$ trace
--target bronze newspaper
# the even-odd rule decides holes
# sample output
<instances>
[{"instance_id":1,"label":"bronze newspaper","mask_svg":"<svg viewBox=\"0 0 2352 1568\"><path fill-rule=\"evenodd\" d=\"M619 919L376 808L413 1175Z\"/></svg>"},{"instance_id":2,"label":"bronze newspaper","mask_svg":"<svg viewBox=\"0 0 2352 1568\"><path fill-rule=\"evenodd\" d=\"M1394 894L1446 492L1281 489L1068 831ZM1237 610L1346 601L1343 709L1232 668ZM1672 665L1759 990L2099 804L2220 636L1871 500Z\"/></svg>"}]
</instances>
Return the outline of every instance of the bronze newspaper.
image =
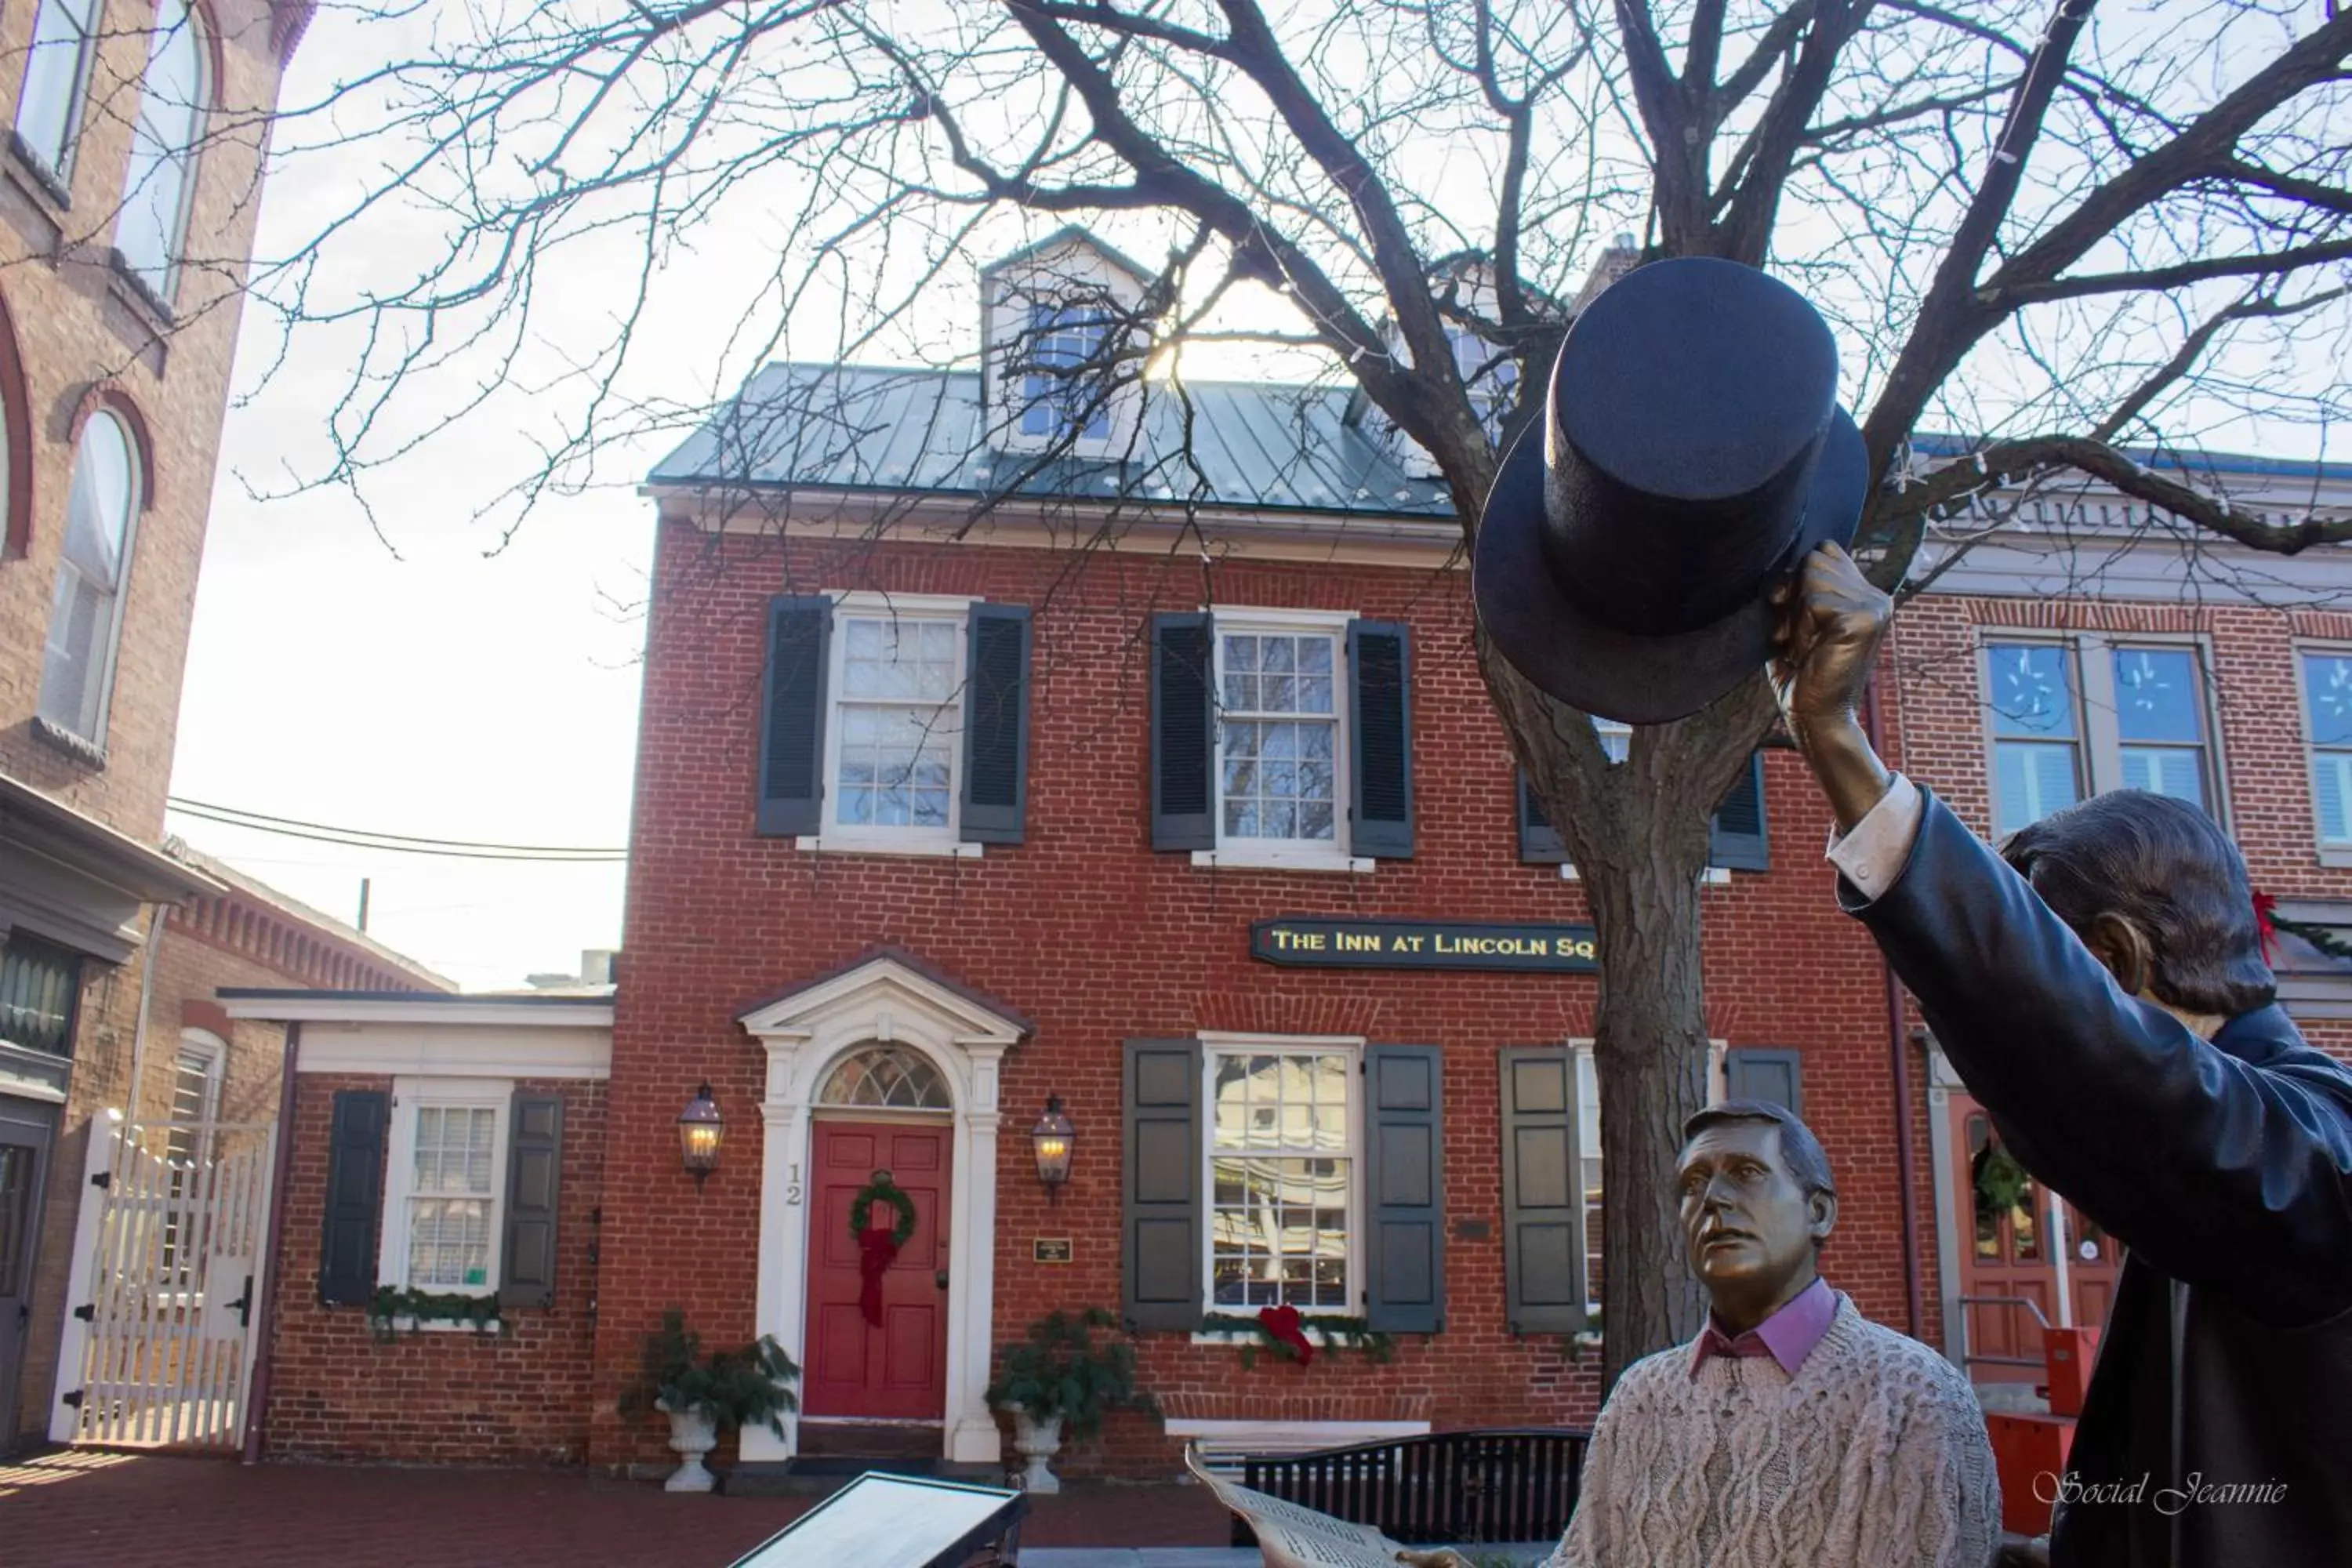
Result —
<instances>
[{"instance_id":1,"label":"bronze newspaper","mask_svg":"<svg viewBox=\"0 0 2352 1568\"><path fill-rule=\"evenodd\" d=\"M1187 1467L1227 1507L1254 1529L1261 1548L1265 1568L1396 1568L1401 1545L1377 1531L1220 1479L1207 1471L1195 1448L1187 1447Z\"/></svg>"}]
</instances>

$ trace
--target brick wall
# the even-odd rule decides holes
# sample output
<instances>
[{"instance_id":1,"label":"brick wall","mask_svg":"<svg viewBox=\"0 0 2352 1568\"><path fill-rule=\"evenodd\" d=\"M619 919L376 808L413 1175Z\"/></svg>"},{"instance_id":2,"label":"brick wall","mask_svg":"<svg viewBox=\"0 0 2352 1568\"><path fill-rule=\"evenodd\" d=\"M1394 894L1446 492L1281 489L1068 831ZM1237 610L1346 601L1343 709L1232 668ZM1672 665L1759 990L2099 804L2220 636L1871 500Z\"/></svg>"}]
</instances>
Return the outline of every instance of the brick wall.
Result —
<instances>
[{"instance_id":1,"label":"brick wall","mask_svg":"<svg viewBox=\"0 0 2352 1568\"><path fill-rule=\"evenodd\" d=\"M12 405L21 400L28 442L11 457L12 518L0 521L0 769L149 844L161 837L191 615L241 307L239 295L258 211L259 146L282 68L268 0L199 0L214 47L216 114L197 163L173 323L166 324L109 265L113 217L121 203L138 88L150 44L145 13L100 28L73 159L70 208L59 204L11 149L0 147L0 314L20 384L5 389ZM34 730L79 430L100 398L122 412L142 438L144 475L126 575L101 763L44 741ZM25 1378L17 1411L0 1411L0 1448L13 1433L46 1431L90 1116L122 1099L136 1027L140 959L116 970L89 963L71 1092L51 1157ZM0 100L12 124L37 6L0 11ZM151 1008L148 1068L165 1077L180 1022L177 1001L160 998ZM269 1057L267 1031L239 1030L234 1058ZM184 977L190 996L233 979ZM230 1082L261 1085L260 1068L236 1067ZM267 970L242 983L285 984L283 970Z\"/></svg>"},{"instance_id":2,"label":"brick wall","mask_svg":"<svg viewBox=\"0 0 2352 1568\"><path fill-rule=\"evenodd\" d=\"M587 1453L590 1349L598 1309L595 1258L607 1142L606 1095L602 1082L520 1079L518 1089L562 1094L564 1103L555 1306L505 1309L503 1333L415 1331L377 1339L364 1307L323 1307L318 1290L332 1100L337 1089L391 1089L390 1078L299 1074L273 1319L265 1450L274 1459L386 1459L408 1463L551 1465L580 1463Z\"/></svg>"},{"instance_id":3,"label":"brick wall","mask_svg":"<svg viewBox=\"0 0 2352 1568\"><path fill-rule=\"evenodd\" d=\"M2284 899L2352 900L2352 868L2323 866L2318 852L2294 653L2296 640L2352 639L2352 615L2313 610L2272 610L2241 605L2179 605L1930 596L1913 602L1896 620L1891 655L1899 674L1906 763L1979 834L1991 831L1991 807L1977 653L1987 632L2080 630L2110 635L2197 633L2209 638L2229 827L2246 860L2253 886ZM2315 1039L2329 1040L2341 1032L2320 1024L2311 1030Z\"/></svg>"},{"instance_id":4,"label":"brick wall","mask_svg":"<svg viewBox=\"0 0 2352 1568\"><path fill-rule=\"evenodd\" d=\"M1558 1337L1515 1339L1504 1328L1496 1049L1589 1034L1596 994L1591 977L1276 969L1247 957L1249 922L1278 912L1558 922L1586 918L1578 884L1517 860L1512 761L1469 654L1469 614L1460 574L1324 564L1221 563L1211 577L1218 603L1347 610L1412 626L1418 857L1364 876L1205 868L1149 849L1146 627L1150 610L1194 607L1203 595L1202 566L1100 553L1082 565L1048 552L866 544L838 558L824 546L708 537L675 522L662 529L646 666L625 965L614 1047L606 1245L592 1457L602 1464L659 1457L652 1428L625 1428L608 1412L644 1327L674 1300L715 1341L752 1332L761 1052L731 1021L749 1002L890 942L1028 1015L1037 1030L1004 1061L994 1311L1000 1344L1052 1306L1118 1302L1120 1040L1211 1030L1349 1035L1444 1048L1449 1222L1486 1222L1488 1238L1449 1240L1446 1330L1432 1339L1400 1338L1394 1363L1239 1364L1236 1350L1156 1333L1140 1344L1145 1383L1172 1411L1199 1416L1390 1418L1410 1409L1442 1426L1585 1420L1593 1411L1595 1362L1573 1363ZM800 593L837 586L968 595L1033 605L1037 616L1028 841L974 860L814 854L751 833L765 602L788 581ZM1903 1321L1883 983L1867 940L1835 910L1819 853L1829 822L1791 752L1766 762L1775 869L1703 894L1709 1026L1732 1044L1794 1047L1804 1052L1806 1109L1835 1162L1844 1206L1828 1271L1874 1318ZM671 1121L705 1078L732 1118L726 1163L699 1194L678 1168ZM1058 1207L1047 1210L1023 1132L1049 1092L1062 1094L1078 1130L1075 1175ZM1151 1422L1118 1421L1095 1463L1164 1471L1172 1454ZM1070 1236L1075 1262L1041 1268L1028 1244L1035 1235Z\"/></svg>"},{"instance_id":5,"label":"brick wall","mask_svg":"<svg viewBox=\"0 0 2352 1568\"><path fill-rule=\"evenodd\" d=\"M224 0L200 7L216 42L218 110L198 164L173 326L166 328L109 265L112 217L121 202L139 81L150 45L145 12L100 30L72 169L72 208L61 208L13 152L0 147L0 254L16 264L0 268L0 305L15 334L31 431L29 541L0 555L0 768L149 843L160 837L188 630L241 307L239 296L258 210L260 117L276 100L280 68L267 0ZM32 734L79 422L100 391L130 411L146 447L145 507L137 516L101 768L63 752ZM0 79L11 122L37 7L21 5L0 15L0 58L16 63Z\"/></svg>"}]
</instances>

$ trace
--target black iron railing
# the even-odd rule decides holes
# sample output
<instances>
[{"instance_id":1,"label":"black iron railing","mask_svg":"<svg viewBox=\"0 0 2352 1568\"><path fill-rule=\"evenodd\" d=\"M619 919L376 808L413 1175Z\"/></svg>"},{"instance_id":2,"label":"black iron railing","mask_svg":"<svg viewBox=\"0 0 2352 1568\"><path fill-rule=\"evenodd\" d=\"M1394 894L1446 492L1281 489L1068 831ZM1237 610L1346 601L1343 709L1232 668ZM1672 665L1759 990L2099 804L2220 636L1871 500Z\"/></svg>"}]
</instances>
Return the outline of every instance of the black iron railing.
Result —
<instances>
[{"instance_id":1,"label":"black iron railing","mask_svg":"<svg viewBox=\"0 0 2352 1568\"><path fill-rule=\"evenodd\" d=\"M1552 1541L1563 1534L1576 1502L1589 1432L1567 1428L1522 1428L1441 1433L1296 1455L1247 1457L1241 1463L1244 1486L1354 1522L1372 1526L1396 1541L1415 1544ZM1237 1520L1234 1537L1235 1545L1254 1544L1254 1535Z\"/></svg>"}]
</instances>

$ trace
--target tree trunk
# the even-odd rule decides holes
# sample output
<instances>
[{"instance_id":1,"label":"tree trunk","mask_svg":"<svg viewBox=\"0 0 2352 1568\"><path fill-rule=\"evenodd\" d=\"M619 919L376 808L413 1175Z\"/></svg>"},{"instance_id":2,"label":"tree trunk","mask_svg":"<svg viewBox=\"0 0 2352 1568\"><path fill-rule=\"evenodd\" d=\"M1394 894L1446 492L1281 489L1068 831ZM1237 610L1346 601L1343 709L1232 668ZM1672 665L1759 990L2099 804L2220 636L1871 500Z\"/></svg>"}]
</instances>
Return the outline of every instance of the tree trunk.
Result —
<instances>
[{"instance_id":1,"label":"tree trunk","mask_svg":"<svg viewBox=\"0 0 2352 1568\"><path fill-rule=\"evenodd\" d=\"M1685 1120L1707 1103L1708 1041L1702 985L1699 895L1704 850L1685 868L1678 857L1630 867L1604 862L1580 870L1599 933L1600 985L1594 1049L1601 1116L1601 1137L1604 1201L1602 1307L1604 1393L1633 1361L1696 1334L1705 1308L1680 1230L1671 1180Z\"/></svg>"},{"instance_id":2,"label":"tree trunk","mask_svg":"<svg viewBox=\"0 0 2352 1568\"><path fill-rule=\"evenodd\" d=\"M1482 632L1477 643L1488 689L1552 822L1560 826L1596 923L1600 977L1594 1030L1604 1189L1602 1311L1603 1392L1632 1362L1695 1335L1705 1307L1681 1235L1673 1180L1682 1123L1707 1102L1709 1053L1701 959L1701 892L1713 813L1770 724L1776 707L1765 681L1754 679L1700 713L1669 725L1635 730L1625 762L1611 763L1588 718L1540 693L1494 651Z\"/></svg>"}]
</instances>

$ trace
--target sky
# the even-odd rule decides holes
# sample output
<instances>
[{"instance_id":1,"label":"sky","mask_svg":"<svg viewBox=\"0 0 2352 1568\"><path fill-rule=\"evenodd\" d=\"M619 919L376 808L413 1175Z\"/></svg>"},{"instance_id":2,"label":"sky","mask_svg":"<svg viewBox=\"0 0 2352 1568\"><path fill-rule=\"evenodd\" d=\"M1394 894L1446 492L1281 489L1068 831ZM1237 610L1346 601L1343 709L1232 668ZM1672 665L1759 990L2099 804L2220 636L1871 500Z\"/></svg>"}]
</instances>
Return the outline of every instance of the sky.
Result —
<instances>
[{"instance_id":1,"label":"sky","mask_svg":"<svg viewBox=\"0 0 2352 1568\"><path fill-rule=\"evenodd\" d=\"M574 491L548 499L511 534L481 510L535 465L569 395L558 378L575 346L603 342L640 265L626 233L607 232L567 247L536 301L538 333L499 393L367 483L365 510L347 493L293 483L327 467L323 416L348 384L360 342L352 329L305 327L279 352L278 323L266 310L247 309L189 647L173 788L177 797L300 821L421 837L619 849L627 839L653 505L635 484L686 433L683 426L613 441ZM366 879L371 935L470 988L517 986L530 974L574 972L583 950L619 945L625 881L622 863L520 863L399 854L285 837L174 813L168 826L192 844L329 913L352 920ZM697 406L726 395L768 357L841 358L840 324L854 313L837 295L803 300L797 341L746 342L735 329L798 239L790 183L763 185L663 257L621 389L629 398ZM386 20L322 6L287 76L281 106L315 104L460 12L467 0L427 0ZM386 151L351 146L278 159L262 205L257 256L287 256L381 180ZM389 206L323 254L321 274L344 299L437 251L438 222L422 201ZM1024 237L1000 226L943 267L916 316L935 333L930 351L977 349L976 268ZM336 117L280 124L280 149L323 142L365 119L368 102L352 98ZM1128 219L1104 232L1146 258L1167 238ZM1235 374L1241 352L1188 351L1194 374ZM1572 267L1580 277L1618 224L1601 224ZM1283 309L1265 295L1231 318L1265 323ZM905 360L914 347L883 342L854 357ZM1295 377L1304 367L1276 360L1259 373ZM1466 164L1432 187L1483 178Z\"/></svg>"}]
</instances>

